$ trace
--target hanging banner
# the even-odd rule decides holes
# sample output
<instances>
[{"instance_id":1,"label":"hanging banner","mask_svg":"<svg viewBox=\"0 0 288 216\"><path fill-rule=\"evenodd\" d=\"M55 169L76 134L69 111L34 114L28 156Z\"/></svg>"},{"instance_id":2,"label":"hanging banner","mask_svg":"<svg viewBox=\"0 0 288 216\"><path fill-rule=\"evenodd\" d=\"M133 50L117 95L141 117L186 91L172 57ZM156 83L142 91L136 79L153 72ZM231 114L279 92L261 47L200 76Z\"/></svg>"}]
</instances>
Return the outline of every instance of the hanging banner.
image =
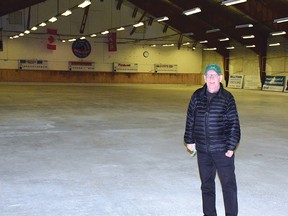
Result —
<instances>
[{"instance_id":1,"label":"hanging banner","mask_svg":"<svg viewBox=\"0 0 288 216\"><path fill-rule=\"evenodd\" d=\"M138 64L122 63L113 63L114 72L138 72Z\"/></svg>"},{"instance_id":2,"label":"hanging banner","mask_svg":"<svg viewBox=\"0 0 288 216\"><path fill-rule=\"evenodd\" d=\"M288 92L288 76L286 76L285 87L284 88L284 92Z\"/></svg>"},{"instance_id":3,"label":"hanging banner","mask_svg":"<svg viewBox=\"0 0 288 216\"><path fill-rule=\"evenodd\" d=\"M116 41L117 39L116 32L110 32L112 33L108 33L108 50L109 52L113 52L117 51L117 41Z\"/></svg>"},{"instance_id":4,"label":"hanging banner","mask_svg":"<svg viewBox=\"0 0 288 216\"><path fill-rule=\"evenodd\" d=\"M284 88L284 86L285 76L266 76L264 84L262 90L271 91L275 91L282 92Z\"/></svg>"},{"instance_id":5,"label":"hanging banner","mask_svg":"<svg viewBox=\"0 0 288 216\"><path fill-rule=\"evenodd\" d=\"M0 35L0 51L3 51L3 43L2 34L2 30L1 28Z\"/></svg>"},{"instance_id":6,"label":"hanging banner","mask_svg":"<svg viewBox=\"0 0 288 216\"><path fill-rule=\"evenodd\" d=\"M54 29L47 28L48 39L46 40L48 40L47 43L47 49L52 50L56 50L57 46L56 48L56 39L57 31L58 30Z\"/></svg>"},{"instance_id":7,"label":"hanging banner","mask_svg":"<svg viewBox=\"0 0 288 216\"><path fill-rule=\"evenodd\" d=\"M243 77L245 76L241 75L230 75L229 77L228 88L236 88L241 89L243 86Z\"/></svg>"}]
</instances>

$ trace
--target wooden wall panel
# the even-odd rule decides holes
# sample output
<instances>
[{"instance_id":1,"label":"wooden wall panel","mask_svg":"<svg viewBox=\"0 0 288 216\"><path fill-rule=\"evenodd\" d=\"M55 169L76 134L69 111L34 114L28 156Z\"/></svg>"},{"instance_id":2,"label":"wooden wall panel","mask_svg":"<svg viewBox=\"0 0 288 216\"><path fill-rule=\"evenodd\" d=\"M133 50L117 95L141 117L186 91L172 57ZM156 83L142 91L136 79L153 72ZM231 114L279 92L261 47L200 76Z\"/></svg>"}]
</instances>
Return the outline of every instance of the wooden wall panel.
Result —
<instances>
[{"instance_id":1,"label":"wooden wall panel","mask_svg":"<svg viewBox=\"0 0 288 216\"><path fill-rule=\"evenodd\" d=\"M4 69L0 69L0 82L43 82L66 83L120 83L143 84L188 84L201 85L201 74L181 73L172 74L168 73L132 73L94 72L60 71L46 71L22 70Z\"/></svg>"}]
</instances>

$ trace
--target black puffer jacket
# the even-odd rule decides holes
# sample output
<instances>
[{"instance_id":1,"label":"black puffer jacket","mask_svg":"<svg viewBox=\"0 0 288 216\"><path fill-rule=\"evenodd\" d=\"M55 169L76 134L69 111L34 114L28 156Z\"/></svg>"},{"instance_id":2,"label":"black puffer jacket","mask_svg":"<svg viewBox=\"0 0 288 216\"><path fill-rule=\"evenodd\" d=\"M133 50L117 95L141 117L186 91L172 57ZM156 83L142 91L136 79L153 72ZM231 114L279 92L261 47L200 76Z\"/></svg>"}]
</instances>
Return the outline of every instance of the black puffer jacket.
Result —
<instances>
[{"instance_id":1,"label":"black puffer jacket","mask_svg":"<svg viewBox=\"0 0 288 216\"><path fill-rule=\"evenodd\" d=\"M203 87L195 91L191 98L191 100L188 108L184 141L187 144L191 144L195 143L197 151L204 152L218 152L230 150L235 150L240 140L240 127L236 104L233 96L231 93L224 89L222 83L218 93L213 97L209 104L206 94L207 86L206 83Z\"/></svg>"}]
</instances>

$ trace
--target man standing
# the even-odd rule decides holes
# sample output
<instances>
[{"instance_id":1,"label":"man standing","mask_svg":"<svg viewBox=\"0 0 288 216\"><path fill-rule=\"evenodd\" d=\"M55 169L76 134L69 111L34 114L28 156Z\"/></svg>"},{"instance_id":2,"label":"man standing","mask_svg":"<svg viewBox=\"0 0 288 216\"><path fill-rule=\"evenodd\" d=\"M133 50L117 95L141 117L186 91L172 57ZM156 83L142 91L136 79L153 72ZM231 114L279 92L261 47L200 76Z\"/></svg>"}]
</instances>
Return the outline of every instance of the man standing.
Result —
<instances>
[{"instance_id":1,"label":"man standing","mask_svg":"<svg viewBox=\"0 0 288 216\"><path fill-rule=\"evenodd\" d=\"M234 157L234 152L240 140L240 127L237 109L233 95L222 87L222 73L220 67L215 64L211 64L206 67L204 74L205 84L202 88L195 91L192 97L188 107L184 141L188 150L193 152L197 149L197 155L199 171L201 182L202 200L204 216L216 216L215 182L216 170L220 179L223 194L226 216L237 216L238 212L237 191L237 187L235 174Z\"/></svg>"}]
</instances>

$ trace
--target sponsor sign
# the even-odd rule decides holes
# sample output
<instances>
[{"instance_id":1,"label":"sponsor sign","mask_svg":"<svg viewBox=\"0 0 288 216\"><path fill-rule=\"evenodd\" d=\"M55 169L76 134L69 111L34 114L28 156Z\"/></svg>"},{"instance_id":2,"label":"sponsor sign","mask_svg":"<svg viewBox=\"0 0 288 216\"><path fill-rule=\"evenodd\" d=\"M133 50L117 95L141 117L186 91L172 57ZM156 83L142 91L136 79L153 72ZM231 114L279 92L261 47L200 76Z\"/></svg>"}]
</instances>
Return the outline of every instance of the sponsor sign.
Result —
<instances>
[{"instance_id":1,"label":"sponsor sign","mask_svg":"<svg viewBox=\"0 0 288 216\"><path fill-rule=\"evenodd\" d=\"M89 56L91 52L91 47L90 42L85 39L81 40L83 39L77 39L77 40L73 42L72 47L72 51L75 56L79 58L85 58Z\"/></svg>"},{"instance_id":2,"label":"sponsor sign","mask_svg":"<svg viewBox=\"0 0 288 216\"><path fill-rule=\"evenodd\" d=\"M282 92L284 88L285 76L266 76L264 86L263 84L262 90L271 91L277 91Z\"/></svg>"},{"instance_id":3,"label":"sponsor sign","mask_svg":"<svg viewBox=\"0 0 288 216\"><path fill-rule=\"evenodd\" d=\"M138 64L126 63L113 63L114 72L138 72Z\"/></svg>"},{"instance_id":4,"label":"sponsor sign","mask_svg":"<svg viewBox=\"0 0 288 216\"><path fill-rule=\"evenodd\" d=\"M95 69L95 63L93 62L82 62L70 61L69 64L69 70L72 71L94 71Z\"/></svg>"},{"instance_id":5,"label":"sponsor sign","mask_svg":"<svg viewBox=\"0 0 288 216\"><path fill-rule=\"evenodd\" d=\"M241 75L230 75L229 77L228 88L237 88L241 89L243 86L243 77L245 76Z\"/></svg>"},{"instance_id":6,"label":"sponsor sign","mask_svg":"<svg viewBox=\"0 0 288 216\"><path fill-rule=\"evenodd\" d=\"M18 62L18 69L23 70L48 70L48 61L46 60L26 60L20 59Z\"/></svg>"},{"instance_id":7,"label":"sponsor sign","mask_svg":"<svg viewBox=\"0 0 288 216\"><path fill-rule=\"evenodd\" d=\"M154 71L157 73L176 73L177 71L177 65L175 64L154 64Z\"/></svg>"}]
</instances>

